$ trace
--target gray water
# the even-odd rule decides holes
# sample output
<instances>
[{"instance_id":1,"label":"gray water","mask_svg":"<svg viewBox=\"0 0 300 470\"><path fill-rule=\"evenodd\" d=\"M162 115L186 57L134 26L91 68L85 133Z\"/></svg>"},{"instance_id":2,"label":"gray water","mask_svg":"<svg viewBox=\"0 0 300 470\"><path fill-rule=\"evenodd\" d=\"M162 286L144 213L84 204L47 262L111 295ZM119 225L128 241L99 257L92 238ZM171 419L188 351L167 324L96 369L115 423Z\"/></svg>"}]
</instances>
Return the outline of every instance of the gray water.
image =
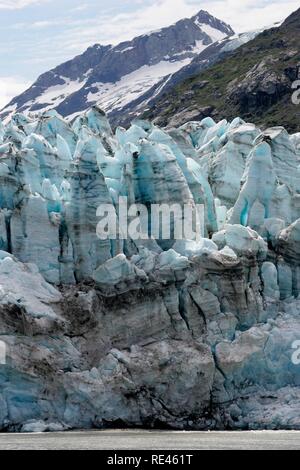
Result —
<instances>
[{"instance_id":1,"label":"gray water","mask_svg":"<svg viewBox=\"0 0 300 470\"><path fill-rule=\"evenodd\" d=\"M247 432L193 432L159 431L129 430L108 430L104 431L90 431L43 434L0 434L0 450L118 450L236 450L300 450L300 432L285 431Z\"/></svg>"}]
</instances>

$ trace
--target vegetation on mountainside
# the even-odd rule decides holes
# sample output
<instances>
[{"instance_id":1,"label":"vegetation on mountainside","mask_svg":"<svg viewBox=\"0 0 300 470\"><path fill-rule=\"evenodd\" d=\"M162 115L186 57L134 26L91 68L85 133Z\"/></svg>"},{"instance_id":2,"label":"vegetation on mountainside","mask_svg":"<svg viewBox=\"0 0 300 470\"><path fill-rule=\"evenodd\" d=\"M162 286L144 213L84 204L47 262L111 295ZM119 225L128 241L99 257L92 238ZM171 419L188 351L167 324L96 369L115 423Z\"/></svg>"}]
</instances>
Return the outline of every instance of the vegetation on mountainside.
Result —
<instances>
[{"instance_id":1,"label":"vegetation on mountainside","mask_svg":"<svg viewBox=\"0 0 300 470\"><path fill-rule=\"evenodd\" d=\"M300 36L300 8L286 20L282 26L265 31L248 43L242 46L232 54L208 69L197 75L184 81L165 94L152 109L148 110L144 117L154 119L160 124L166 125L177 119L177 124L184 121L184 116L196 109L209 109L212 116L216 119L232 119L238 115L245 119L263 127L282 125L286 127L288 131L295 132L300 130L300 105L292 104L292 84L295 80L300 79L300 56L299 52ZM204 82L205 86L198 85Z\"/></svg>"}]
</instances>

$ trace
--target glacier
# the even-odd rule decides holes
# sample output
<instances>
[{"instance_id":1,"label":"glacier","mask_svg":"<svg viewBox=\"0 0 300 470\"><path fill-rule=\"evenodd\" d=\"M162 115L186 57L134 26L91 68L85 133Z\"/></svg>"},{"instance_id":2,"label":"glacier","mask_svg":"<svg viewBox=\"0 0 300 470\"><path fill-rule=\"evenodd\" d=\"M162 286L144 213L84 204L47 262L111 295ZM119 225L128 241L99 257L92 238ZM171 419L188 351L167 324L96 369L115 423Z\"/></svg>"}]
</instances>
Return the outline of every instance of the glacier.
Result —
<instances>
[{"instance_id":1,"label":"glacier","mask_svg":"<svg viewBox=\"0 0 300 470\"><path fill-rule=\"evenodd\" d=\"M289 135L282 126L263 130L238 118L217 123L211 118L187 123L179 128L161 129L149 121L135 120L128 129L112 129L104 112L95 105L70 123L53 110L35 116L14 114L9 123L0 125L0 345L6 344L6 363L0 365L0 430L29 432L117 426L167 427L177 429L300 429L300 366L293 363L293 345L300 337L300 134ZM99 239L97 235L97 208L103 204L112 205L119 218L118 198L126 196L131 204L187 204L194 208L198 204L204 205L204 225L201 240L152 239Z\"/></svg>"}]
</instances>

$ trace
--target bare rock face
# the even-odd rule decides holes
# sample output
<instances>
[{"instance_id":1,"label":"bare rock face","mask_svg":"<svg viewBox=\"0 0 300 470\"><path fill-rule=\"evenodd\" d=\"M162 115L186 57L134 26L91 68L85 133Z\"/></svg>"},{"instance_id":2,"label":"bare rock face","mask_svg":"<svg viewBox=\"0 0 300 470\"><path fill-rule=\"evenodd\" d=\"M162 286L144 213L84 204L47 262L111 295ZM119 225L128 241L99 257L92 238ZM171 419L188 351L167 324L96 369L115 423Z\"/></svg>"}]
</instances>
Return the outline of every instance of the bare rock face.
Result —
<instances>
[{"instance_id":1,"label":"bare rock face","mask_svg":"<svg viewBox=\"0 0 300 470\"><path fill-rule=\"evenodd\" d=\"M250 113L259 109L265 109L277 103L283 96L287 94L290 87L290 77L280 73L276 73L272 68L274 61L272 58L265 61L263 60L248 71L244 79L240 81L236 80L229 84L227 89L228 93L228 100L239 107L245 113Z\"/></svg>"}]
</instances>

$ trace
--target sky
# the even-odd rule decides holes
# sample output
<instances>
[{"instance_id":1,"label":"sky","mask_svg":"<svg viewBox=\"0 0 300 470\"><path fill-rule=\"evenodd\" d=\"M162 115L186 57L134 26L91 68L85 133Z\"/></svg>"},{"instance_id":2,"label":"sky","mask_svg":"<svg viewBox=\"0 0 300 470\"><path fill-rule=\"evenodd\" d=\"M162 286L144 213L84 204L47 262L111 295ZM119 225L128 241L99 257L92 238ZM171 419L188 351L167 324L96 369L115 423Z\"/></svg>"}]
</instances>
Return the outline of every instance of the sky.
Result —
<instances>
[{"instance_id":1,"label":"sky","mask_svg":"<svg viewBox=\"0 0 300 470\"><path fill-rule=\"evenodd\" d=\"M96 43L107 44L115 44L152 30L171 24L182 18L191 16L202 9L230 24L237 33L257 29L283 19L300 7L300 0L0 0L0 109L14 97L30 86L40 74L84 51L88 47Z\"/></svg>"}]
</instances>

